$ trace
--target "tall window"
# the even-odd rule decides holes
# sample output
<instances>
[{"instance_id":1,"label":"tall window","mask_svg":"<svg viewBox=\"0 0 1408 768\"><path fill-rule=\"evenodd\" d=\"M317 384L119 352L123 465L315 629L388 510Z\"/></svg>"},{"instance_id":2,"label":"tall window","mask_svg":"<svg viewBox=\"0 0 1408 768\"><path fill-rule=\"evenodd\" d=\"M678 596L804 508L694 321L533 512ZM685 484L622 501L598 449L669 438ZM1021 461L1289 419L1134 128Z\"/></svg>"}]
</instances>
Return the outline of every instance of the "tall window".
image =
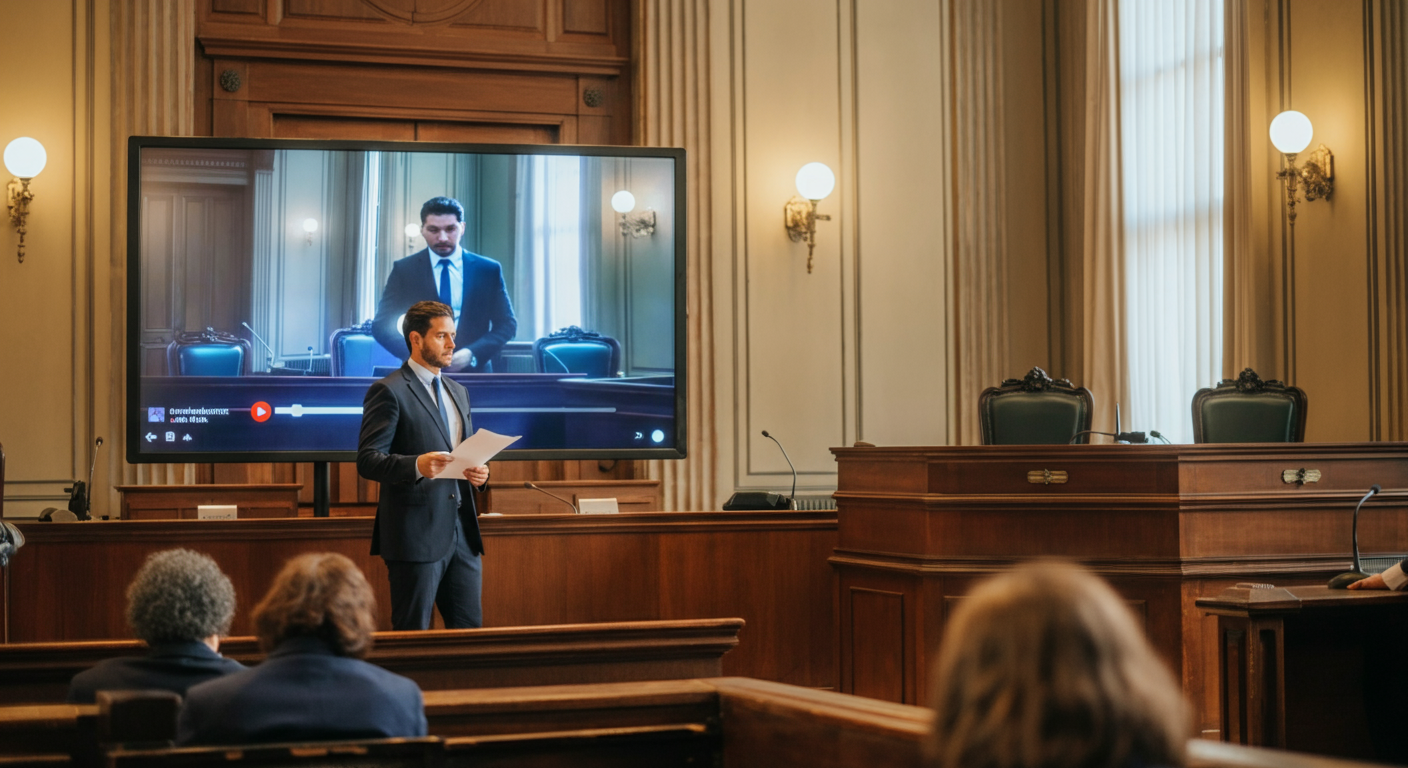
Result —
<instances>
[{"instance_id":1,"label":"tall window","mask_svg":"<svg viewBox=\"0 0 1408 768\"><path fill-rule=\"evenodd\" d=\"M1127 337L1132 401L1126 407L1126 428L1161 431L1172 442L1192 442L1191 399L1197 389L1215 384L1220 375L1222 354L1224 119L1224 0L1119 0L1121 150L1125 239Z\"/></svg>"}]
</instances>

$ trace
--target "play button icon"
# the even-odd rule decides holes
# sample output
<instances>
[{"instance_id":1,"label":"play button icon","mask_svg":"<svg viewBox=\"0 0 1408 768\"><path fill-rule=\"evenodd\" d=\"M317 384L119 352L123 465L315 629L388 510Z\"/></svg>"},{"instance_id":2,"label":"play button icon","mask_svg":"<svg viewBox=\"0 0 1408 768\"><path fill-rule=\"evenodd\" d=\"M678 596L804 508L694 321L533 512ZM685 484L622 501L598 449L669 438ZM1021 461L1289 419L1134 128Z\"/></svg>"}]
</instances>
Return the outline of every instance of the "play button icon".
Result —
<instances>
[{"instance_id":1,"label":"play button icon","mask_svg":"<svg viewBox=\"0 0 1408 768\"><path fill-rule=\"evenodd\" d=\"M273 409L267 402L259 401L254 404L250 410L252 418L257 422L264 422L268 420L273 413Z\"/></svg>"}]
</instances>

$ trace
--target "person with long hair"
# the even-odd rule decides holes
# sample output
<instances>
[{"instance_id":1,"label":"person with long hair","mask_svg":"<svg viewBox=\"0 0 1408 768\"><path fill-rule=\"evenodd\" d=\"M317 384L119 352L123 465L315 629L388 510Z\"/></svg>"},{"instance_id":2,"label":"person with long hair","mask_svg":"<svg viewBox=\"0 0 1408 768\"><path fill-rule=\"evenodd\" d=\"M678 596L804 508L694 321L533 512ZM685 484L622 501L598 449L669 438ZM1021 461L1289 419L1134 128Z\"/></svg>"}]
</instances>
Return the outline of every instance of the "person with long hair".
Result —
<instances>
[{"instance_id":1,"label":"person with long hair","mask_svg":"<svg viewBox=\"0 0 1408 768\"><path fill-rule=\"evenodd\" d=\"M257 637L268 656L259 666L190 688L178 722L179 744L232 744L425 736L427 729L421 692L415 682L362 660L371 649L375 622L375 598L365 577L349 558L332 552L298 555L287 563L253 614Z\"/></svg>"},{"instance_id":2,"label":"person with long hair","mask_svg":"<svg viewBox=\"0 0 1408 768\"><path fill-rule=\"evenodd\" d=\"M944 631L931 691L935 720L927 751L930 765L941 768L1147 768L1183 766L1190 724L1182 693L1163 661L1156 655L1130 610L1108 584L1076 566L1053 561L1024 564L980 584L955 610Z\"/></svg>"}]
</instances>

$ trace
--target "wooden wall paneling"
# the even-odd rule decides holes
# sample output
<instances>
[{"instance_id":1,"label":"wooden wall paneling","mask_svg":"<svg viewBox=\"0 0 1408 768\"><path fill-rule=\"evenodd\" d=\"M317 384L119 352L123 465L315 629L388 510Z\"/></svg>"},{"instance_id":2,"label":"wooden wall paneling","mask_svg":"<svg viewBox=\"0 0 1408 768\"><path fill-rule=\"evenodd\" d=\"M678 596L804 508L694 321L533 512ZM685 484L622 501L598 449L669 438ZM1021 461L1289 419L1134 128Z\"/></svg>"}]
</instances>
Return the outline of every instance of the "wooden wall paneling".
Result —
<instances>
[{"instance_id":1,"label":"wooden wall paneling","mask_svg":"<svg viewBox=\"0 0 1408 768\"><path fill-rule=\"evenodd\" d=\"M852 665L851 691L857 695L900 703L905 701L906 663L910 660L905 648L907 636L906 623L914 621L913 615L906 616L904 592L862 588L852 585L842 599L849 599L850 620L849 625Z\"/></svg>"},{"instance_id":2,"label":"wooden wall paneling","mask_svg":"<svg viewBox=\"0 0 1408 768\"><path fill-rule=\"evenodd\" d=\"M530 516L481 518L486 541L484 607L488 626L735 617L745 620L740 646L725 657L723 673L761 676L814 687L835 687L834 613L835 577L826 560L836 545L836 515L828 512L705 512L572 516ZM73 524L22 523L27 540L24 556L11 561L8 618L12 643L128 637L123 618L125 588L147 554L181 545L212 555L235 584L238 608L232 634L249 634L249 612L287 558L308 551L336 551L349 557L364 571L378 598L380 630L389 628L389 598L384 561L369 555L371 518L334 517L329 519L206 521L132 521Z\"/></svg>"}]
</instances>

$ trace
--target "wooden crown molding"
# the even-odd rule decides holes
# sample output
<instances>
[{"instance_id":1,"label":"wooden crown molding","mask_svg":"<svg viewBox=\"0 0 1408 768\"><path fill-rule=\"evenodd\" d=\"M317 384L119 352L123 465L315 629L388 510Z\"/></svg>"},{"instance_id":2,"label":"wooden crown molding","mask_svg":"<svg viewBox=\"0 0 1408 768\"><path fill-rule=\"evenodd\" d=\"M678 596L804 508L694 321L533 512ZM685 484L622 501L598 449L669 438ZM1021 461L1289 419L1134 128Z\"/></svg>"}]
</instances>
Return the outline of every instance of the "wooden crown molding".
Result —
<instances>
[{"instance_id":1,"label":"wooden crown molding","mask_svg":"<svg viewBox=\"0 0 1408 768\"><path fill-rule=\"evenodd\" d=\"M424 39L399 43L313 39L305 37L254 38L217 34L198 34L197 38L207 56L212 58L261 59L417 66L457 69L558 73L618 77L626 73L630 58L613 55L565 54L472 50L457 47L427 47Z\"/></svg>"}]
</instances>

